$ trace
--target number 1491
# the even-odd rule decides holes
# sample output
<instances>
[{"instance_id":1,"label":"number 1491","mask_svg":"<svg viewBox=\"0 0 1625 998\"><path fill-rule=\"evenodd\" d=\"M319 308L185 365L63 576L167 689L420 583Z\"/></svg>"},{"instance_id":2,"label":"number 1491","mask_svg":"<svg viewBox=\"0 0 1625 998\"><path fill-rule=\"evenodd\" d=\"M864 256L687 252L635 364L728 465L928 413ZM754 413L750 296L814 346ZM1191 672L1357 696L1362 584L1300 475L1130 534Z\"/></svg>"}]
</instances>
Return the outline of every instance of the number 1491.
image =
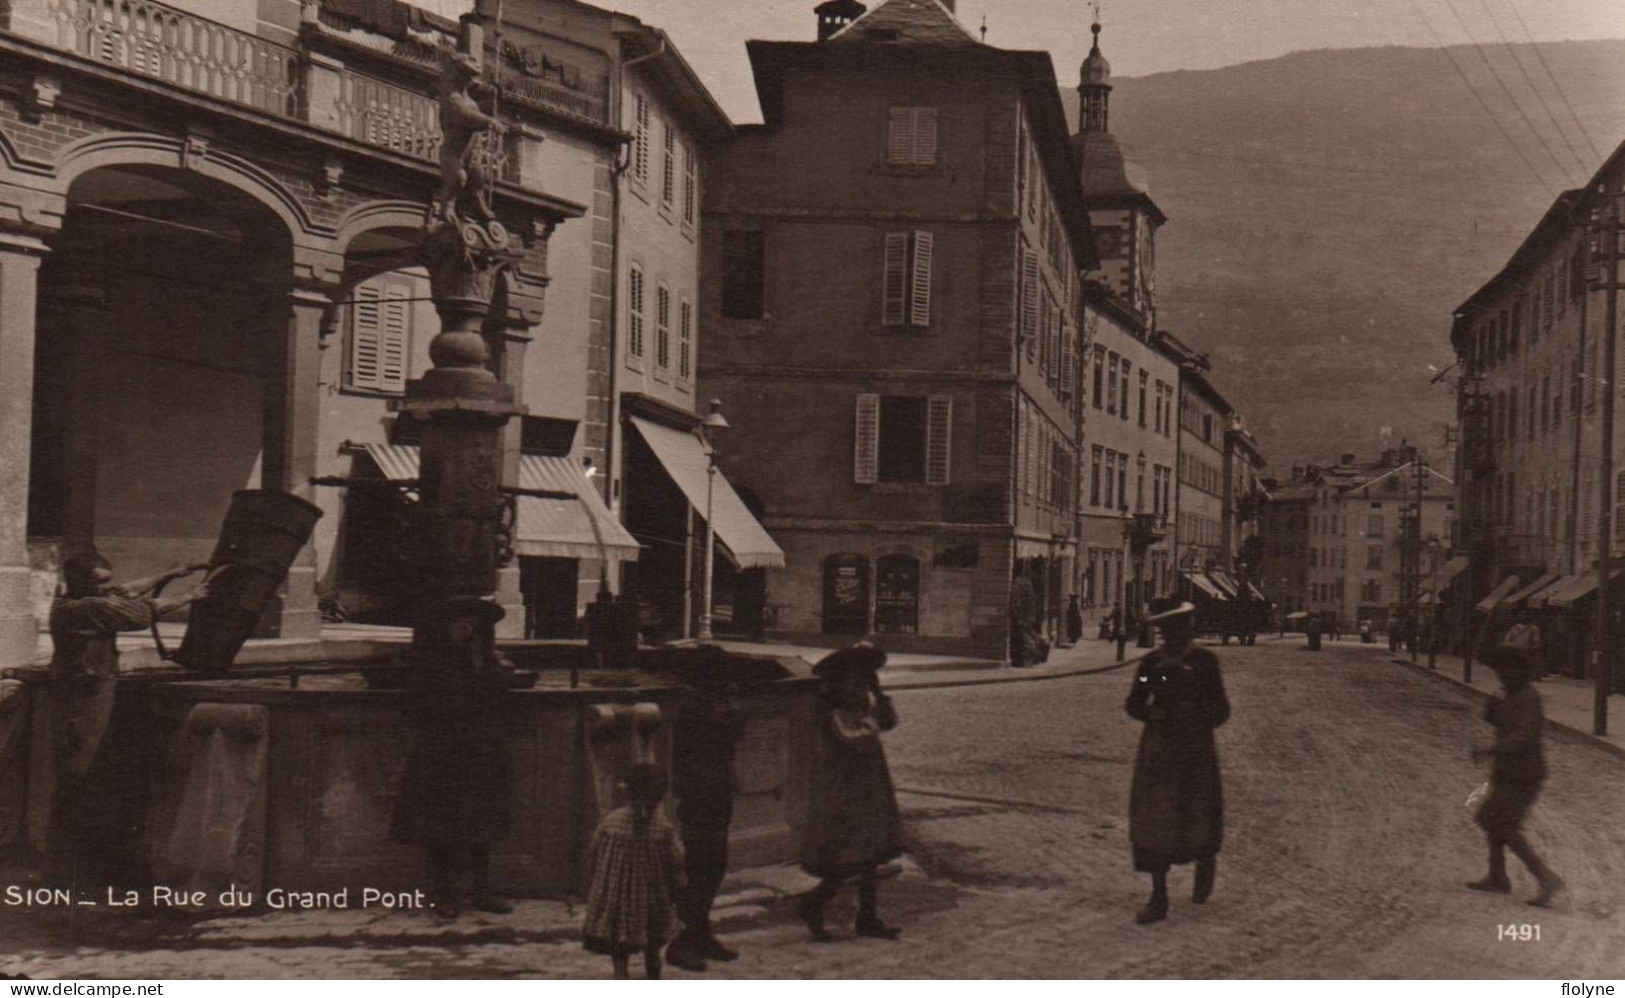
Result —
<instances>
[{"instance_id":1,"label":"number 1491","mask_svg":"<svg viewBox=\"0 0 1625 998\"><path fill-rule=\"evenodd\" d=\"M1541 927L1537 924L1502 924L1497 926L1497 935L1498 941L1541 941Z\"/></svg>"}]
</instances>

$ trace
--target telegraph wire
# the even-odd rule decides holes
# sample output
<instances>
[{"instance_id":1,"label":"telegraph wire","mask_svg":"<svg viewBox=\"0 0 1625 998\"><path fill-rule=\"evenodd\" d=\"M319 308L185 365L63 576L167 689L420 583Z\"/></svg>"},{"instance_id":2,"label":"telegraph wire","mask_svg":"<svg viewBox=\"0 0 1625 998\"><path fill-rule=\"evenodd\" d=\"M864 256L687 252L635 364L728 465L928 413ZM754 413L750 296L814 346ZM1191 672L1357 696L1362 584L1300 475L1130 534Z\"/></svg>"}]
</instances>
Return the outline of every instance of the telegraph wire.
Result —
<instances>
[{"instance_id":1,"label":"telegraph wire","mask_svg":"<svg viewBox=\"0 0 1625 998\"><path fill-rule=\"evenodd\" d=\"M1542 133L1536 127L1512 92L1480 43L1476 39L1452 0L1443 0L1446 6L1462 29L1475 50L1490 71L1493 78L1528 129L1571 185L1576 184L1570 172L1553 150Z\"/></svg>"},{"instance_id":2,"label":"telegraph wire","mask_svg":"<svg viewBox=\"0 0 1625 998\"><path fill-rule=\"evenodd\" d=\"M1155 151L1158 159L1170 156L1197 158L1204 161L1215 160L1288 168L1296 170L1339 172L1393 179L1429 180L1458 187L1462 181L1501 185L1527 191L1527 184L1521 181L1462 173L1446 174L1365 168L1355 166L1228 155L1200 150L1158 146L1154 143L1135 143L1133 149Z\"/></svg>"},{"instance_id":3,"label":"telegraph wire","mask_svg":"<svg viewBox=\"0 0 1625 998\"><path fill-rule=\"evenodd\" d=\"M1502 42L1503 46L1512 57L1529 89L1534 93L1544 112L1580 167L1583 176L1588 175L1591 170L1560 123L1540 90L1535 84L1523 61L1501 27L1489 4L1489 0L1478 0L1481 6L1489 18Z\"/></svg>"},{"instance_id":4,"label":"telegraph wire","mask_svg":"<svg viewBox=\"0 0 1625 998\"><path fill-rule=\"evenodd\" d=\"M1516 4L1516 0L1507 1L1542 66L1568 111L1576 126L1599 161L1606 159L1604 154L1599 148L1575 111L1565 92L1549 66L1539 45L1534 39Z\"/></svg>"},{"instance_id":5,"label":"telegraph wire","mask_svg":"<svg viewBox=\"0 0 1625 998\"><path fill-rule=\"evenodd\" d=\"M1423 12L1418 0L1411 0L1411 6L1439 47L1447 57L1468 90L1475 98L1483 110L1540 184L1548 189L1548 193L1554 195L1558 193L1534 165L1523 149L1513 138L1500 119L1496 117L1484 98L1472 84L1464 69L1456 58L1450 47L1446 45Z\"/></svg>"},{"instance_id":6,"label":"telegraph wire","mask_svg":"<svg viewBox=\"0 0 1625 998\"><path fill-rule=\"evenodd\" d=\"M1455 205L1487 212L1498 212L1518 203L1515 199L1502 199L1492 203L1454 198L1438 197L1426 194L1413 194L1387 188L1349 186L1343 187L1331 181L1300 181L1273 179L1268 182L1269 191L1279 187L1292 187L1336 193L1348 192L1437 205L1442 204ZM1238 177L1234 180L1213 179L1201 184L1182 184L1172 189L1182 191L1195 188L1208 189L1221 186L1232 187L1252 184L1251 180ZM1149 168L1154 177L1162 169L1205 173L1211 177L1212 171L1204 166L1175 163L1159 163ZM1527 193L1527 185L1520 185L1526 192L1525 197L1533 204L1538 197L1542 205L1547 203L1542 196ZM1245 187L1249 193L1268 194L1261 187Z\"/></svg>"}]
</instances>

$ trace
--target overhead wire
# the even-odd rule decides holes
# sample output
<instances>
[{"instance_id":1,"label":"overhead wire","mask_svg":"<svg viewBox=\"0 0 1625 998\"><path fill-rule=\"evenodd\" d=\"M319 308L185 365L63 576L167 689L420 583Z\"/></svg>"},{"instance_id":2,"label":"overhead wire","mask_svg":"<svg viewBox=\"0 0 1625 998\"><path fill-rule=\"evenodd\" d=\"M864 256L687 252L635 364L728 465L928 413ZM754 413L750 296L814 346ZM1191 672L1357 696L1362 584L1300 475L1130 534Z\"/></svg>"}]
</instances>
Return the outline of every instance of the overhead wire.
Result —
<instances>
[{"instance_id":1,"label":"overhead wire","mask_svg":"<svg viewBox=\"0 0 1625 998\"><path fill-rule=\"evenodd\" d=\"M1573 106L1549 65L1539 44L1535 41L1514 0L1506 0L1542 66L1577 127L1595 156L1599 161L1606 158L1575 111Z\"/></svg>"},{"instance_id":2,"label":"overhead wire","mask_svg":"<svg viewBox=\"0 0 1625 998\"><path fill-rule=\"evenodd\" d=\"M1492 77L1525 125L1570 185L1576 184L1568 167L1564 165L1545 138L1529 117L1482 46L1475 37L1452 0L1442 0L1462 29L1475 51L1490 71Z\"/></svg>"},{"instance_id":3,"label":"overhead wire","mask_svg":"<svg viewBox=\"0 0 1625 998\"><path fill-rule=\"evenodd\" d=\"M1534 93L1544 113L1579 165L1583 176L1590 173L1591 169L1576 148L1572 140L1557 119L1541 91L1535 84L1516 48L1512 44L1494 14L1488 0L1478 0L1501 40L1503 46L1512 57L1529 89Z\"/></svg>"},{"instance_id":4,"label":"overhead wire","mask_svg":"<svg viewBox=\"0 0 1625 998\"><path fill-rule=\"evenodd\" d=\"M1516 141L1473 84L1450 47L1446 45L1423 11L1418 0L1410 0L1413 9L1439 47L1447 57L1466 87L1492 122L1540 184L1548 189L1549 195L1558 193Z\"/></svg>"}]
</instances>

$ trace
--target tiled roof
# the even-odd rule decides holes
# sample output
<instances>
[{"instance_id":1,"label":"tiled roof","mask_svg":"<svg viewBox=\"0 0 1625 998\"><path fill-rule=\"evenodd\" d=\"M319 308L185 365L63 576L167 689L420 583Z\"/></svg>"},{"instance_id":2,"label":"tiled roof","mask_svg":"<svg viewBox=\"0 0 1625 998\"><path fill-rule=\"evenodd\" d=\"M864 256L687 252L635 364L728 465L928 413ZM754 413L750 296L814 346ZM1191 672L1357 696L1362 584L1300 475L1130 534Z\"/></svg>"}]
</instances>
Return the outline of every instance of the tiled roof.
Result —
<instances>
[{"instance_id":1,"label":"tiled roof","mask_svg":"<svg viewBox=\"0 0 1625 998\"><path fill-rule=\"evenodd\" d=\"M963 46L980 44L938 0L887 0L831 37L829 42L882 41L906 44Z\"/></svg>"}]
</instances>

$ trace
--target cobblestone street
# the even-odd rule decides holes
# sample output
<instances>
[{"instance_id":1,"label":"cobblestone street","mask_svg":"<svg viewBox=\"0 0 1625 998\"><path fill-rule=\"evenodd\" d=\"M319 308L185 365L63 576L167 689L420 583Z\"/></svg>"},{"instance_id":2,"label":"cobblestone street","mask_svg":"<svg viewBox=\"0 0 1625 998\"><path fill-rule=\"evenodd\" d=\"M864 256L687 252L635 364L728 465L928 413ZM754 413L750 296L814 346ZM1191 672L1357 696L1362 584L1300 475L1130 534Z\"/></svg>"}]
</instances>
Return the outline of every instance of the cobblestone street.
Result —
<instances>
[{"instance_id":1,"label":"cobblestone street","mask_svg":"<svg viewBox=\"0 0 1625 998\"><path fill-rule=\"evenodd\" d=\"M1396 664L1381 646L1331 642L1316 655L1291 640L1219 650L1235 714L1218 738L1226 780L1228 826L1215 897L1202 908L1188 903L1189 868L1170 877L1175 901L1169 921L1149 928L1131 923L1147 883L1131 869L1126 833L1128 784L1138 731L1121 707L1130 672L1118 671L1046 681L897 692L902 724L888 744L913 846L902 875L882 885L882 912L906 928L898 943L852 938L842 931L831 945L808 942L786 896L799 876L783 870L776 889L735 890L721 927L744 956L716 970L729 977L1559 977L1625 977L1621 884L1625 858L1625 762L1585 739L1559 730L1547 734L1551 778L1530 824L1533 840L1571 887L1555 909L1522 904L1534 885L1515 862L1512 898L1469 893L1461 883L1482 873L1482 840L1463 803L1484 776L1468 759L1468 746L1487 737L1477 698ZM439 937L422 914L286 916L216 922L114 947L92 944L90 932L65 945L61 924L37 912L0 908L0 933L17 942L0 969L40 976L194 977L607 976L608 960L582 952L571 928L574 912L555 902L527 902L516 915ZM1539 924L1539 942L1497 941L1498 924ZM830 921L849 925L853 900L848 893Z\"/></svg>"}]
</instances>

